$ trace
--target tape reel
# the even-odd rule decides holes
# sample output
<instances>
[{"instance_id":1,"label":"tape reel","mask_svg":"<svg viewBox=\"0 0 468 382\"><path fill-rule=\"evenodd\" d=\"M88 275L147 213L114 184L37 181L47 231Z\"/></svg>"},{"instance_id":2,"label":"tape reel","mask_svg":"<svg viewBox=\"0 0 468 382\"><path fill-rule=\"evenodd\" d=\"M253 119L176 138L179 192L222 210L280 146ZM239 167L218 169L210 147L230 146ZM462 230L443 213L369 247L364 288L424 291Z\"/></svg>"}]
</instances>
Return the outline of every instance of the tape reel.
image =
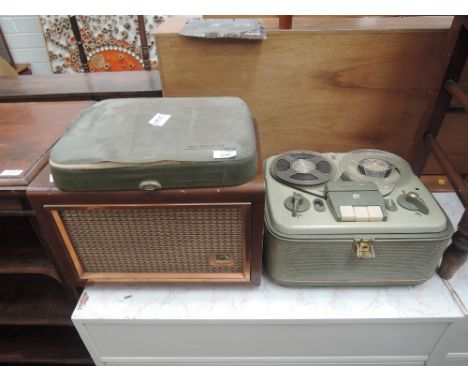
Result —
<instances>
[{"instance_id":1,"label":"tape reel","mask_svg":"<svg viewBox=\"0 0 468 382\"><path fill-rule=\"evenodd\" d=\"M366 149L368 150L358 150L352 151L343 157L339 163L339 169L342 180L363 181L371 181L376 183L381 193L385 196L392 192L395 187L408 181L412 173L410 165L402 158L394 154L380 150Z\"/></svg>"},{"instance_id":2,"label":"tape reel","mask_svg":"<svg viewBox=\"0 0 468 382\"><path fill-rule=\"evenodd\" d=\"M295 150L280 154L271 164L270 171L274 178L282 182L299 186L315 186L326 182L333 178L336 171L334 164L322 155L312 151Z\"/></svg>"}]
</instances>

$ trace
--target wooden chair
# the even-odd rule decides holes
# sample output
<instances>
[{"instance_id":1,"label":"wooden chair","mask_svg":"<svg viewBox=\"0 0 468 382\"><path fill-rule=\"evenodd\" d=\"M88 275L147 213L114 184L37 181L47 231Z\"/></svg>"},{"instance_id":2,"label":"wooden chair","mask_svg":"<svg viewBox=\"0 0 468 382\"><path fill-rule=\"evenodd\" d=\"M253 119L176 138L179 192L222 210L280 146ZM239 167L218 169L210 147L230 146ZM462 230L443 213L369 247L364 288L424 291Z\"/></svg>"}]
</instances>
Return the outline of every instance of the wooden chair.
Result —
<instances>
[{"instance_id":1,"label":"wooden chair","mask_svg":"<svg viewBox=\"0 0 468 382\"><path fill-rule=\"evenodd\" d=\"M445 279L450 279L466 260L468 253L468 213L466 209L468 202L468 187L438 142L436 138L446 113L450 112L450 104L453 97L464 110L468 111L468 97L463 94L463 90L457 83L463 71L468 53L468 16L455 16L447 40L446 51L439 64L435 78L429 94L429 98L412 145L412 155L410 161L416 173L420 176L430 152L434 155L440 166L444 171L465 209L457 230L452 237L452 242L445 252L438 274Z\"/></svg>"}]
</instances>

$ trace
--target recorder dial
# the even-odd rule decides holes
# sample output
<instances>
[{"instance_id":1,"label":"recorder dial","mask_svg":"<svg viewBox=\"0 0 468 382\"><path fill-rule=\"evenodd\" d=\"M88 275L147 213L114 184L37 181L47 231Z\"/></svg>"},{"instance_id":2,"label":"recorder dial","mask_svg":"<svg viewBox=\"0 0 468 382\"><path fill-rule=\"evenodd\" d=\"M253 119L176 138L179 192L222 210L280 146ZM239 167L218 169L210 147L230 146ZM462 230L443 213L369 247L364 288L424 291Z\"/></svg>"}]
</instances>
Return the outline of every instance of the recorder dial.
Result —
<instances>
[{"instance_id":1,"label":"recorder dial","mask_svg":"<svg viewBox=\"0 0 468 382\"><path fill-rule=\"evenodd\" d=\"M310 202L300 194L295 192L294 191L293 195L287 198L284 203L285 207L292 212L292 217L297 217L298 213L307 211L310 207Z\"/></svg>"},{"instance_id":2,"label":"recorder dial","mask_svg":"<svg viewBox=\"0 0 468 382\"><path fill-rule=\"evenodd\" d=\"M404 193L399 196L397 200L399 205L404 208L411 211L418 211L422 213L427 215L430 211L424 202L420 197L418 193L411 191L412 192Z\"/></svg>"}]
</instances>

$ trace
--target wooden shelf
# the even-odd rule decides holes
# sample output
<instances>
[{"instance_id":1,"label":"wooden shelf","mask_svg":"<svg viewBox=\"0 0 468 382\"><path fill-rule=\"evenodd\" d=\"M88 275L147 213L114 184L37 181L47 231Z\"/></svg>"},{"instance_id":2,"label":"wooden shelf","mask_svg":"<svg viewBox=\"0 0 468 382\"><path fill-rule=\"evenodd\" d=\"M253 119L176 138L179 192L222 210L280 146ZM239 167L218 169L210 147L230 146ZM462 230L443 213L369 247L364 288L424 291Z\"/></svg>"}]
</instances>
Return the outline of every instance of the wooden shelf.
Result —
<instances>
[{"instance_id":1,"label":"wooden shelf","mask_svg":"<svg viewBox=\"0 0 468 382\"><path fill-rule=\"evenodd\" d=\"M43 249L40 245L36 246L22 245L15 247L10 244L12 243L0 243L0 274L41 274L50 276L60 282L57 272L50 261L46 256Z\"/></svg>"},{"instance_id":2,"label":"wooden shelf","mask_svg":"<svg viewBox=\"0 0 468 382\"><path fill-rule=\"evenodd\" d=\"M28 219L23 218L9 219L9 224L4 223L0 225L2 232L0 239L0 274L43 274L53 278L59 282L61 281L55 268L45 252Z\"/></svg>"},{"instance_id":3,"label":"wooden shelf","mask_svg":"<svg viewBox=\"0 0 468 382\"><path fill-rule=\"evenodd\" d=\"M0 158L3 168L22 169L22 174L12 177L4 177L0 179L0 364L7 365L11 364L20 365L38 364L61 365L89 365L93 362L72 324L71 317L77 296L76 288L60 277L60 270L56 270L54 261L40 235L38 224L26 195L26 188L41 170L48 160L48 153L51 147L64 132L79 112L93 104L88 102L48 102L0 103L0 141L3 145L0 151ZM37 83L32 76L16 76L15 84L28 84L32 81L39 87L48 81ZM23 65L18 71L28 70ZM7 85L2 79L2 88Z\"/></svg>"},{"instance_id":4,"label":"wooden shelf","mask_svg":"<svg viewBox=\"0 0 468 382\"><path fill-rule=\"evenodd\" d=\"M63 325L72 326L71 315L74 308L74 304L67 296L61 284L50 278L45 276L35 275L0 275L0 325Z\"/></svg>"},{"instance_id":5,"label":"wooden shelf","mask_svg":"<svg viewBox=\"0 0 468 382\"><path fill-rule=\"evenodd\" d=\"M162 95L159 71L151 71L75 73L71 75L43 75L3 77L0 83L0 103L25 102L66 101L89 100L102 100L112 98L143 97L161 97ZM37 124L33 127L37 128Z\"/></svg>"},{"instance_id":6,"label":"wooden shelf","mask_svg":"<svg viewBox=\"0 0 468 382\"><path fill-rule=\"evenodd\" d=\"M38 364L61 365L93 365L93 362L74 327L45 327L5 326L0 328L0 364L18 364L29 365Z\"/></svg>"}]
</instances>

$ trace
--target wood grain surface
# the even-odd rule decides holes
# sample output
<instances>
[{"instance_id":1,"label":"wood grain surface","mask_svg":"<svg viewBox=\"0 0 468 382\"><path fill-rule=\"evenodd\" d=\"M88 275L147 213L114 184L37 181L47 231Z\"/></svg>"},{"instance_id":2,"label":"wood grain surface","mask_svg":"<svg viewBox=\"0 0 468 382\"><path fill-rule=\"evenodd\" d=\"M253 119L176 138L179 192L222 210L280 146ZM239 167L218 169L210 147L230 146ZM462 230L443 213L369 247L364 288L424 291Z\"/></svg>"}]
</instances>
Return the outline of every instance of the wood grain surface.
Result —
<instances>
[{"instance_id":1,"label":"wood grain surface","mask_svg":"<svg viewBox=\"0 0 468 382\"><path fill-rule=\"evenodd\" d=\"M35 364L58 365L93 365L93 361L83 344L75 328L71 326L6 326L2 325L0 328L0 358L0 363L27 365Z\"/></svg>"},{"instance_id":2,"label":"wood grain surface","mask_svg":"<svg viewBox=\"0 0 468 382\"><path fill-rule=\"evenodd\" d=\"M437 140L457 170L462 174L468 174L468 113L461 111L459 112L455 112L447 113L438 135ZM444 173L431 153L424 169L423 173L428 174L439 174Z\"/></svg>"},{"instance_id":3,"label":"wood grain surface","mask_svg":"<svg viewBox=\"0 0 468 382\"><path fill-rule=\"evenodd\" d=\"M70 125L79 112L92 105L92 101L78 101L74 102L32 103L22 103L0 104L0 173L5 169L24 170L19 176L0 177L0 187L25 186L30 182L47 161L47 153L50 148L61 136Z\"/></svg>"},{"instance_id":4,"label":"wood grain surface","mask_svg":"<svg viewBox=\"0 0 468 382\"><path fill-rule=\"evenodd\" d=\"M267 29L268 39L263 41L195 39L176 35L185 20L177 18L163 24L155 31L164 96L238 96L246 100L258 122L264 157L295 149L307 149L322 152L334 151L339 152L362 148L380 148L407 157L411 142L426 101L428 89L445 42L451 18L345 18L338 22L319 22L305 18L295 18L292 30ZM264 25L278 25L275 19L264 19Z\"/></svg>"},{"instance_id":5,"label":"wood grain surface","mask_svg":"<svg viewBox=\"0 0 468 382\"><path fill-rule=\"evenodd\" d=\"M292 28L286 32L290 34L320 31L343 31L347 30L354 31L391 30L395 31L402 30L431 30L438 29L447 30L450 26L454 16L426 16L422 17L404 16L389 17L385 16L293 16L293 21ZM234 17L247 18L259 18L268 34L281 33L285 32L279 28L278 16L274 15L238 15L234 16L218 15L206 15L202 17L206 19L213 18L230 18ZM187 17L180 16L178 17L172 17L167 19L155 29L154 34L177 35L181 28L188 21Z\"/></svg>"},{"instance_id":6,"label":"wood grain surface","mask_svg":"<svg viewBox=\"0 0 468 382\"><path fill-rule=\"evenodd\" d=\"M161 96L161 86L158 71L136 71L134 72L88 73L61 74L7 77L0 77L0 102L51 101L90 100L99 100L111 98L136 97L156 97Z\"/></svg>"},{"instance_id":7,"label":"wood grain surface","mask_svg":"<svg viewBox=\"0 0 468 382\"><path fill-rule=\"evenodd\" d=\"M61 279L52 263L48 258L43 248L39 239L33 230L28 220L21 217L0 218L0 228L1 232L0 247L0 275L7 274L35 274L46 275L53 278L61 284ZM0 279L4 281L1 275Z\"/></svg>"},{"instance_id":8,"label":"wood grain surface","mask_svg":"<svg viewBox=\"0 0 468 382\"><path fill-rule=\"evenodd\" d=\"M18 275L2 275L0 295L0 326L5 325L71 325L70 318L74 308L74 303L68 298L61 285L55 280L49 277L41 275L22 274Z\"/></svg>"}]
</instances>

